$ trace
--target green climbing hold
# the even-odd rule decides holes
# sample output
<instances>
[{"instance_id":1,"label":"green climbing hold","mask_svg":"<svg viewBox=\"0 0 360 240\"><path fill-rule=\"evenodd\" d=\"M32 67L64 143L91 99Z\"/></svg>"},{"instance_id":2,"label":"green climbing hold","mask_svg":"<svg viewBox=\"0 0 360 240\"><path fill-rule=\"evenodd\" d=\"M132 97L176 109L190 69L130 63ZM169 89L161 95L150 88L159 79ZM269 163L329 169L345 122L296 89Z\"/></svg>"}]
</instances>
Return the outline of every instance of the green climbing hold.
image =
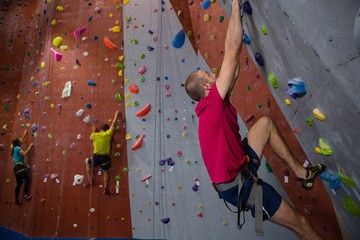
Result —
<instances>
[{"instance_id":1,"label":"green climbing hold","mask_svg":"<svg viewBox=\"0 0 360 240\"><path fill-rule=\"evenodd\" d=\"M346 210L351 214L356 216L360 216L360 210L358 206L356 204L352 199L351 197L347 196L345 196L343 200L343 205Z\"/></svg>"},{"instance_id":2,"label":"green climbing hold","mask_svg":"<svg viewBox=\"0 0 360 240\"><path fill-rule=\"evenodd\" d=\"M224 16L219 16L219 21L221 24L224 20Z\"/></svg>"},{"instance_id":3,"label":"green climbing hold","mask_svg":"<svg viewBox=\"0 0 360 240\"><path fill-rule=\"evenodd\" d=\"M247 87L248 92L249 90L250 92L251 87L249 84Z\"/></svg>"},{"instance_id":4,"label":"green climbing hold","mask_svg":"<svg viewBox=\"0 0 360 240\"><path fill-rule=\"evenodd\" d=\"M28 56L26 57L30 57L30 51L27 51L26 55Z\"/></svg>"},{"instance_id":5,"label":"green climbing hold","mask_svg":"<svg viewBox=\"0 0 360 240\"><path fill-rule=\"evenodd\" d=\"M129 172L129 168L128 167L124 167L123 170L123 172L128 173Z\"/></svg>"},{"instance_id":6,"label":"green climbing hold","mask_svg":"<svg viewBox=\"0 0 360 240\"><path fill-rule=\"evenodd\" d=\"M272 173L273 171L270 165L266 160L265 162L266 168L268 173Z\"/></svg>"},{"instance_id":7,"label":"green climbing hold","mask_svg":"<svg viewBox=\"0 0 360 240\"><path fill-rule=\"evenodd\" d=\"M145 77L142 76L140 79L141 84L142 83L145 82Z\"/></svg>"},{"instance_id":8,"label":"green climbing hold","mask_svg":"<svg viewBox=\"0 0 360 240\"><path fill-rule=\"evenodd\" d=\"M261 29L261 30L264 35L268 35L267 29L266 26L262 26Z\"/></svg>"},{"instance_id":9,"label":"green climbing hold","mask_svg":"<svg viewBox=\"0 0 360 240\"><path fill-rule=\"evenodd\" d=\"M121 69L125 69L125 66L124 65L120 63L116 63L116 68Z\"/></svg>"},{"instance_id":10,"label":"green climbing hold","mask_svg":"<svg viewBox=\"0 0 360 240\"><path fill-rule=\"evenodd\" d=\"M145 57L145 54L141 54L140 57L142 59L146 58Z\"/></svg>"},{"instance_id":11,"label":"green climbing hold","mask_svg":"<svg viewBox=\"0 0 360 240\"><path fill-rule=\"evenodd\" d=\"M263 106L262 104L258 103L257 106L260 110Z\"/></svg>"},{"instance_id":12,"label":"green climbing hold","mask_svg":"<svg viewBox=\"0 0 360 240\"><path fill-rule=\"evenodd\" d=\"M356 188L356 186L355 182L352 178L345 176L346 175L342 172L342 168L338 168L338 174L341 181L343 183L347 186L352 188Z\"/></svg>"},{"instance_id":13,"label":"green climbing hold","mask_svg":"<svg viewBox=\"0 0 360 240\"><path fill-rule=\"evenodd\" d=\"M120 175L116 175L115 178L116 181L120 181L121 179Z\"/></svg>"},{"instance_id":14,"label":"green climbing hold","mask_svg":"<svg viewBox=\"0 0 360 240\"><path fill-rule=\"evenodd\" d=\"M8 111L9 110L9 106L6 105L3 107L5 111Z\"/></svg>"},{"instance_id":15,"label":"green climbing hold","mask_svg":"<svg viewBox=\"0 0 360 240\"><path fill-rule=\"evenodd\" d=\"M115 99L119 101L123 101L123 99L120 93L116 93L115 98Z\"/></svg>"},{"instance_id":16,"label":"green climbing hold","mask_svg":"<svg viewBox=\"0 0 360 240\"><path fill-rule=\"evenodd\" d=\"M277 87L278 89L278 80L275 74L271 71L270 71L268 75L268 81L271 86L276 89Z\"/></svg>"},{"instance_id":17,"label":"green climbing hold","mask_svg":"<svg viewBox=\"0 0 360 240\"><path fill-rule=\"evenodd\" d=\"M137 101L135 101L134 104L134 106L139 106L139 102Z\"/></svg>"},{"instance_id":18,"label":"green climbing hold","mask_svg":"<svg viewBox=\"0 0 360 240\"><path fill-rule=\"evenodd\" d=\"M312 118L310 116L306 121L307 125L310 126L314 126L314 122Z\"/></svg>"},{"instance_id":19,"label":"green climbing hold","mask_svg":"<svg viewBox=\"0 0 360 240\"><path fill-rule=\"evenodd\" d=\"M125 19L126 22L130 22L131 20L131 16L126 16Z\"/></svg>"},{"instance_id":20,"label":"green climbing hold","mask_svg":"<svg viewBox=\"0 0 360 240\"><path fill-rule=\"evenodd\" d=\"M332 150L330 146L326 143L325 142L322 138L319 138L319 142L321 153L327 156L328 156L332 154Z\"/></svg>"},{"instance_id":21,"label":"green climbing hold","mask_svg":"<svg viewBox=\"0 0 360 240\"><path fill-rule=\"evenodd\" d=\"M3 65L2 68L4 70L9 70L11 68L7 65Z\"/></svg>"},{"instance_id":22,"label":"green climbing hold","mask_svg":"<svg viewBox=\"0 0 360 240\"><path fill-rule=\"evenodd\" d=\"M135 45L139 44L138 43L138 40L133 38L131 38L129 42Z\"/></svg>"}]
</instances>

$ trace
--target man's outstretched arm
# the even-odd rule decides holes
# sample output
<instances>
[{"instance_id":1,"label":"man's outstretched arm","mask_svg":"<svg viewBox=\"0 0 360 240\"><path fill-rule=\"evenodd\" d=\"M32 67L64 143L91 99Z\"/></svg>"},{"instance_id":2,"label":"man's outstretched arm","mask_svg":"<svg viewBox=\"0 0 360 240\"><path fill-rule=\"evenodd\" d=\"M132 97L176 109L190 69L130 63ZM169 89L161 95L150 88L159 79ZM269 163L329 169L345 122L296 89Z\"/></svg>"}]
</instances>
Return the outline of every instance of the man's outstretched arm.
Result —
<instances>
[{"instance_id":1,"label":"man's outstretched arm","mask_svg":"<svg viewBox=\"0 0 360 240\"><path fill-rule=\"evenodd\" d=\"M232 9L231 13L228 27L225 40L225 52L220 74L217 81L217 87L221 97L224 99L229 96L237 78L239 71L239 64L240 54L242 46L242 41L243 31L241 19L240 14L240 8L238 0L233 0L232 5Z\"/></svg>"}]
</instances>

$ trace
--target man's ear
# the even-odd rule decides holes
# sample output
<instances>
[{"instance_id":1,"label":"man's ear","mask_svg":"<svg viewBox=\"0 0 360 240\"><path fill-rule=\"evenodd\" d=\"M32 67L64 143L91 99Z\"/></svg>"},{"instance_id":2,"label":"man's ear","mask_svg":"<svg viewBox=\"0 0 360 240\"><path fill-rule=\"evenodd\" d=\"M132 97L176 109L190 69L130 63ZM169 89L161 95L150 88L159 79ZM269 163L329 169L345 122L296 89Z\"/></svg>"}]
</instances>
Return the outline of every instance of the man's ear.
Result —
<instances>
[{"instance_id":1,"label":"man's ear","mask_svg":"<svg viewBox=\"0 0 360 240\"><path fill-rule=\"evenodd\" d=\"M207 90L211 89L211 86L209 82L206 82L202 84L203 88Z\"/></svg>"}]
</instances>

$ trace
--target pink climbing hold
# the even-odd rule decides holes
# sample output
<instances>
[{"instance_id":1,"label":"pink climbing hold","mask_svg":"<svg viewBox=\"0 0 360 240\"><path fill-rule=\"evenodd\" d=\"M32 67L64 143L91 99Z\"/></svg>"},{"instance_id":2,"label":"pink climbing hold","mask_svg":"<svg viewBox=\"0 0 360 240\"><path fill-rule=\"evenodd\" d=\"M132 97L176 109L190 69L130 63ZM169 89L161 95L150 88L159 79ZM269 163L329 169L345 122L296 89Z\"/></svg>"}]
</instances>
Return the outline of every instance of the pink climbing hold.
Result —
<instances>
[{"instance_id":1,"label":"pink climbing hold","mask_svg":"<svg viewBox=\"0 0 360 240\"><path fill-rule=\"evenodd\" d=\"M82 27L75 29L75 31L73 33L75 39L78 39L79 38L81 33L83 33L86 29L87 31L87 26L82 26Z\"/></svg>"},{"instance_id":2,"label":"pink climbing hold","mask_svg":"<svg viewBox=\"0 0 360 240\"><path fill-rule=\"evenodd\" d=\"M63 55L52 48L50 49L52 53L53 53L56 60L56 61L60 62L62 58Z\"/></svg>"},{"instance_id":3,"label":"pink climbing hold","mask_svg":"<svg viewBox=\"0 0 360 240\"><path fill-rule=\"evenodd\" d=\"M197 216L201 218L203 217L203 216L202 212L200 212L196 214L198 215Z\"/></svg>"},{"instance_id":4,"label":"pink climbing hold","mask_svg":"<svg viewBox=\"0 0 360 240\"><path fill-rule=\"evenodd\" d=\"M144 66L142 67L138 70L138 73L142 75L147 71L147 70L145 66Z\"/></svg>"}]
</instances>

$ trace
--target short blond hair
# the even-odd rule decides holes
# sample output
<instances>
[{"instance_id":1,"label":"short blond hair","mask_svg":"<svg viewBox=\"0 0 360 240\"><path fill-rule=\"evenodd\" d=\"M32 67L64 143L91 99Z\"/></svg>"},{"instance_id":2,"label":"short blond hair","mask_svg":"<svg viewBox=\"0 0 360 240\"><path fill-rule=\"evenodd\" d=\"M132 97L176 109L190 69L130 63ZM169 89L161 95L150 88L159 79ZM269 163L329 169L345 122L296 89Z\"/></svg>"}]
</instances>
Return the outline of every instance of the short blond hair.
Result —
<instances>
[{"instance_id":1,"label":"short blond hair","mask_svg":"<svg viewBox=\"0 0 360 240\"><path fill-rule=\"evenodd\" d=\"M201 77L199 73L200 73L200 70L196 70L190 74L185 83L185 89L187 93L190 98L196 101L200 101L204 96L204 90L202 86L202 84L206 82L207 80Z\"/></svg>"}]
</instances>

